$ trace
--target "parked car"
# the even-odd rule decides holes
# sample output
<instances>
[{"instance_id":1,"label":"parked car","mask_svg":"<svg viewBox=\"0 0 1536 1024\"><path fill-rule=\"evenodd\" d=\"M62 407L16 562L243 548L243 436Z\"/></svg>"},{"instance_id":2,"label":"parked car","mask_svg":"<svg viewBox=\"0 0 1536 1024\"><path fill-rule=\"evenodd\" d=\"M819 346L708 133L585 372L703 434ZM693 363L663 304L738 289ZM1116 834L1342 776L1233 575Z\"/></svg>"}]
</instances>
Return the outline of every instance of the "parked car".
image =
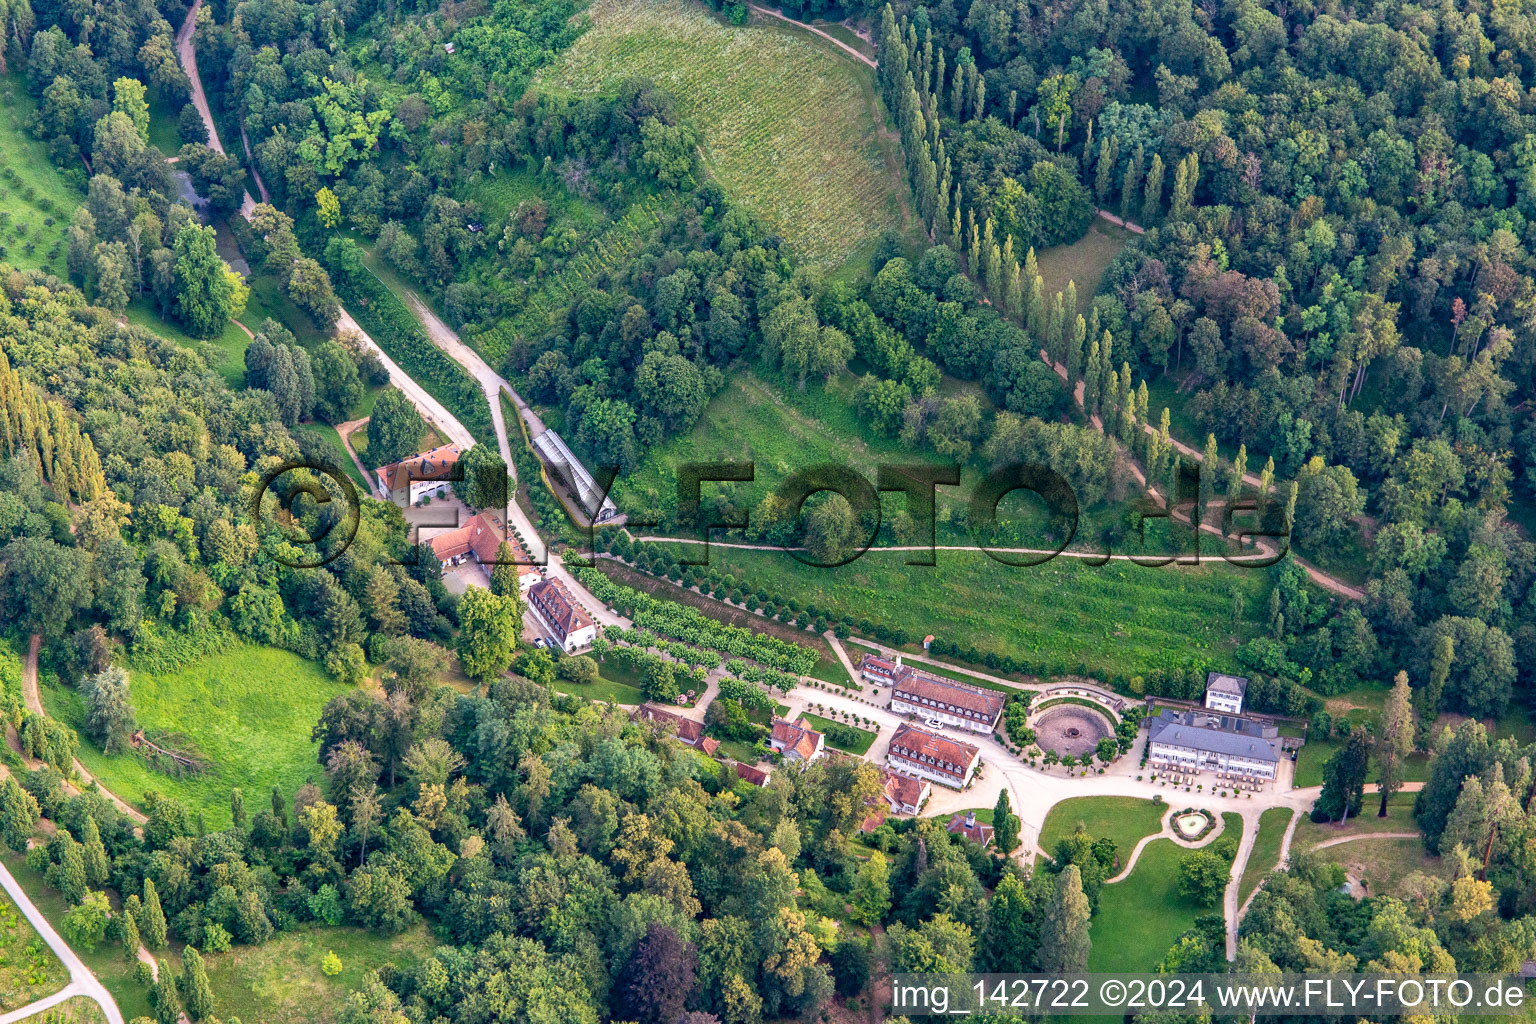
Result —
<instances>
[{"instance_id":1,"label":"parked car","mask_svg":"<svg viewBox=\"0 0 1536 1024\"><path fill-rule=\"evenodd\" d=\"M534 646L539 649L542 649L546 647L546 641L541 637L535 637L533 641Z\"/></svg>"},{"instance_id":2,"label":"parked car","mask_svg":"<svg viewBox=\"0 0 1536 1024\"><path fill-rule=\"evenodd\" d=\"M925 719L924 726L930 729L937 729L942 728L943 723L938 720L933 718Z\"/></svg>"}]
</instances>

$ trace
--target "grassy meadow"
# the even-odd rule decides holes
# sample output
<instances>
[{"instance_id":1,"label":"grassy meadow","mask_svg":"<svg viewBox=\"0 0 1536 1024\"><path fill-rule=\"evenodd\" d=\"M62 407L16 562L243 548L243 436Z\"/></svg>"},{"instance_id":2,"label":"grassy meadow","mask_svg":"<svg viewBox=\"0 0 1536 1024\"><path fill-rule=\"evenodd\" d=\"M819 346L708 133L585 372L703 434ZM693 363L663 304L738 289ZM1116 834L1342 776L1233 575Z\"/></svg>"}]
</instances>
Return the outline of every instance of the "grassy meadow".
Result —
<instances>
[{"instance_id":1,"label":"grassy meadow","mask_svg":"<svg viewBox=\"0 0 1536 1024\"><path fill-rule=\"evenodd\" d=\"M163 674L131 670L131 699L138 722L152 736L177 737L171 746L194 748L209 765L204 772L174 776L155 769L135 753L105 754L87 739L82 742L79 757L84 766L121 798L142 806L146 792L156 791L185 802L194 813L202 812L209 830L227 828L231 820L229 790L238 786L259 803L277 785L290 797L307 780L321 775L310 733L325 702L346 690L329 678L320 666L283 650L239 644L179 670ZM76 691L45 679L42 694L48 713L84 733L84 705Z\"/></svg>"},{"instance_id":2,"label":"grassy meadow","mask_svg":"<svg viewBox=\"0 0 1536 1024\"><path fill-rule=\"evenodd\" d=\"M5 100L0 106L0 153L5 154L4 167L0 169L0 260L22 269L39 269L63 277L65 273L65 238L75 210L84 199L80 190L73 186L51 161L46 147L27 130L35 105L20 73L0 74L0 93Z\"/></svg>"},{"instance_id":3,"label":"grassy meadow","mask_svg":"<svg viewBox=\"0 0 1536 1024\"><path fill-rule=\"evenodd\" d=\"M1046 296L1065 289L1069 281L1075 282L1078 299L1078 311L1086 316L1106 269L1124 247L1131 233L1100 218L1095 218L1086 234L1076 242L1037 251L1038 264Z\"/></svg>"},{"instance_id":4,"label":"grassy meadow","mask_svg":"<svg viewBox=\"0 0 1536 1024\"><path fill-rule=\"evenodd\" d=\"M106 1024L106 1017L96 1002L85 996L75 996L47 1010L22 1019L16 1024Z\"/></svg>"},{"instance_id":5,"label":"grassy meadow","mask_svg":"<svg viewBox=\"0 0 1536 1024\"><path fill-rule=\"evenodd\" d=\"M828 269L842 263L884 229L902 227L900 170L892 140L880 137L880 114L871 69L814 35L758 15L746 26L730 26L702 5L684 0L598 0L588 10L592 25L540 78L541 86L587 94L630 78L647 78L676 95L684 113L701 129L707 167L731 195L769 223L813 263Z\"/></svg>"}]
</instances>

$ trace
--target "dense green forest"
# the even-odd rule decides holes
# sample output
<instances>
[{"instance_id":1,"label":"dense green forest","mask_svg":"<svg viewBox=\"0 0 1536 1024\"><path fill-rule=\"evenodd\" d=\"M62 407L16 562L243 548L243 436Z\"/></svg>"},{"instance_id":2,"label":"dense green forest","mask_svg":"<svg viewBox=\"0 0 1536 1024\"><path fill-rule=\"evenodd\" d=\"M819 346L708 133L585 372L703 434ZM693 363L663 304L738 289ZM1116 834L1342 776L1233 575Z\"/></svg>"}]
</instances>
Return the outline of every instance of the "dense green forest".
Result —
<instances>
[{"instance_id":1,"label":"dense green forest","mask_svg":"<svg viewBox=\"0 0 1536 1024\"><path fill-rule=\"evenodd\" d=\"M1471 721L1434 736L1442 711L1495 720L1531 702L1536 680L1536 547L1527 537L1536 479L1536 327L1531 247L1534 15L1502 5L1096 3L788 4L788 13L861 17L875 31L876 86L897 134L921 241L895 232L837 272L817 271L714 181L676 98L641 80L579 98L529 84L585 26L573 3L222 0L199 9L196 46L224 141L248 161L211 150L172 41L182 4L0 0L4 68L37 104L31 129L85 199L61 224L68 280L0 265L0 624L44 638L44 669L80 693L90 742L121 752L136 731L124 667L177 668L238 638L312 658L352 688L320 714L314 780L292 793L231 793L231 828L216 832L173 798L149 800L142 835L102 796L65 793L76 737L4 694L24 751L45 763L0 787L0 835L20 853L44 814L60 828L25 857L70 904L81 935L220 953L315 924L396 934L425 918L441 943L428 957L374 974L336 1013L342 1024L527 1021L741 1024L818 1014L866 991L878 926L893 970L1082 970L1103 885L1130 851L1078 830L1030 871L925 819L855 834L881 784L868 763L831 757L760 788L609 708L554 692L552 682L596 668L517 646L517 580L450 595L430 554L408 549L397 508L365 499L354 522L315 504L296 514L302 533L356 528L357 541L324 567L302 567L271 509L324 477L301 470L261 495L263 476L287 461L333 466L336 452L299 424L347 420L382 371L359 347L320 337L354 304L479 434L489 426L474 382L427 341L378 275L409 281L595 463L627 470L693 427L731 380L761 368L798 394L851 374L858 434L980 470L1040 462L1067 479L1104 542L1121 543L1160 499L1198 510L1249 499L1310 559L1357 572L1364 600L1323 593L1294 561L1270 571L1260 637L1234 606L1230 659L1254 674L1254 706L1317 718L1323 698L1380 689L1401 670L1409 693L1386 762L1415 748L1435 753L1415 814L1446 872L1361 901L1339 893L1341 872L1300 854L1259 892L1243 925L1237 963L1246 970L1512 970L1532 952L1533 750ZM183 170L214 219L229 220L249 188L264 200L234 233L244 258L298 316L255 323L238 391L211 367L216 354L119 319L143 309L193 339L215 339L253 299L177 185ZM701 510L755 541L801 546L829 563L855 549L870 522L839 497L815 502L803 520L776 500L724 487ZM889 627L614 537L606 548L657 574L842 632L914 640ZM796 667L810 656L610 585L593 571L591 587L626 599L651 627ZM1129 240L1097 286L1046 292L1041 254L1077 243L1104 212L1126 223ZM1331 821L1361 812L1372 738L1342 733L1315 816ZM160 1022L213 1017L196 951L150 991ZM1199 696L1207 660L1179 651L1114 683L1176 698ZM1202 916L1162 960L1168 970L1219 969L1226 959L1220 918ZM422 426L393 391L377 403L376 456L409 454ZM1237 843L1226 836L1186 867L1190 897L1214 909ZM151 110L176 120L177 165L151 143ZM451 645L477 689L438 686ZM935 653L979 659L966 637L942 640ZM1202 461L1175 448L1170 402ZM694 525L663 507L664 528Z\"/></svg>"}]
</instances>

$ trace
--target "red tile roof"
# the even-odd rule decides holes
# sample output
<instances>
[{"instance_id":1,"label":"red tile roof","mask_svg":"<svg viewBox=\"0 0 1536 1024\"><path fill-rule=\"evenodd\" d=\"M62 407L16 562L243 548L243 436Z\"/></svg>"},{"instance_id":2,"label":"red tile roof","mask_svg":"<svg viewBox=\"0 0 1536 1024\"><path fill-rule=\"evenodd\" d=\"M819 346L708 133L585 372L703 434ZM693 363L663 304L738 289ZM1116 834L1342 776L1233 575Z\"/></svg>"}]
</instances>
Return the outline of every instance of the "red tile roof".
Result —
<instances>
[{"instance_id":1,"label":"red tile roof","mask_svg":"<svg viewBox=\"0 0 1536 1024\"><path fill-rule=\"evenodd\" d=\"M664 729L673 729L678 739L690 745L697 745L703 738L703 727L701 723L651 704L647 704L635 709L631 716L633 720L646 722Z\"/></svg>"},{"instance_id":2,"label":"red tile roof","mask_svg":"<svg viewBox=\"0 0 1536 1024\"><path fill-rule=\"evenodd\" d=\"M720 746L720 741L710 737L704 737L699 744L700 749L708 755L713 756Z\"/></svg>"},{"instance_id":3,"label":"red tile roof","mask_svg":"<svg viewBox=\"0 0 1536 1024\"><path fill-rule=\"evenodd\" d=\"M575 600L560 580L551 578L543 581L531 587L528 593L529 602L536 607L550 624L562 642L573 633L587 626L593 625L593 621Z\"/></svg>"},{"instance_id":4,"label":"red tile roof","mask_svg":"<svg viewBox=\"0 0 1536 1024\"><path fill-rule=\"evenodd\" d=\"M952 777L957 782L961 782L979 756L978 747L904 724L894 734L888 747L888 757L921 765L929 770Z\"/></svg>"},{"instance_id":5,"label":"red tile roof","mask_svg":"<svg viewBox=\"0 0 1536 1024\"><path fill-rule=\"evenodd\" d=\"M758 787L764 786L769 778L768 773L759 769L740 762L735 762L735 770L738 777Z\"/></svg>"},{"instance_id":6,"label":"red tile roof","mask_svg":"<svg viewBox=\"0 0 1536 1024\"><path fill-rule=\"evenodd\" d=\"M872 832L886 822L887 812L884 807L878 807L860 823L859 831L865 833Z\"/></svg>"},{"instance_id":7,"label":"red tile roof","mask_svg":"<svg viewBox=\"0 0 1536 1024\"><path fill-rule=\"evenodd\" d=\"M495 564L499 544L506 541L511 548L513 561L520 563L529 562L528 557L515 537L508 536L502 518L493 511L483 511L459 527L433 537L430 542L437 557L444 561L471 552L481 564ZM518 564L519 574L524 575L537 572L535 566Z\"/></svg>"},{"instance_id":8,"label":"red tile roof","mask_svg":"<svg viewBox=\"0 0 1536 1024\"><path fill-rule=\"evenodd\" d=\"M802 724L775 718L772 722L771 740L786 753L794 753L803 760L809 760L815 753L822 738L820 733Z\"/></svg>"},{"instance_id":9,"label":"red tile roof","mask_svg":"<svg viewBox=\"0 0 1536 1024\"><path fill-rule=\"evenodd\" d=\"M377 469L376 473L389 491L404 487L410 483L447 479L451 470L463 453L458 444L449 443L412 457Z\"/></svg>"},{"instance_id":10,"label":"red tile roof","mask_svg":"<svg viewBox=\"0 0 1536 1024\"><path fill-rule=\"evenodd\" d=\"M995 724L1006 702L1004 695L998 692L924 674L903 665L893 682L893 698L936 709L974 721Z\"/></svg>"},{"instance_id":11,"label":"red tile roof","mask_svg":"<svg viewBox=\"0 0 1536 1024\"><path fill-rule=\"evenodd\" d=\"M926 782L920 779L887 771L885 775L885 791L888 797L896 802L899 807L919 807L923 798L923 792Z\"/></svg>"},{"instance_id":12,"label":"red tile roof","mask_svg":"<svg viewBox=\"0 0 1536 1024\"><path fill-rule=\"evenodd\" d=\"M988 845L992 839L994 831L993 826L975 821L973 817L956 813L948 823L947 831L952 834L959 834L972 841L984 846Z\"/></svg>"}]
</instances>

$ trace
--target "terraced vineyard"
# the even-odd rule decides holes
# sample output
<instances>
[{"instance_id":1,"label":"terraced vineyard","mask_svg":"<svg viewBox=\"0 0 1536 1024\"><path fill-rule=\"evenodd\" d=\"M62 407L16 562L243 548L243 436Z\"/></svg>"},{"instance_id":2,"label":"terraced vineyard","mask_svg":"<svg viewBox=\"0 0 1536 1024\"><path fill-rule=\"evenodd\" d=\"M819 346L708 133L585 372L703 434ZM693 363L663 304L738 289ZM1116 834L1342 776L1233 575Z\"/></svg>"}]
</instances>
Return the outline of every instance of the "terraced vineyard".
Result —
<instances>
[{"instance_id":1,"label":"terraced vineyard","mask_svg":"<svg viewBox=\"0 0 1536 1024\"><path fill-rule=\"evenodd\" d=\"M606 270L614 269L652 233L659 223L660 200L655 196L649 196L637 203L528 297L524 306L511 318L471 337L472 344L489 360L498 361L505 355L515 337L540 334L570 307L571 303L589 288L591 280Z\"/></svg>"},{"instance_id":2,"label":"terraced vineyard","mask_svg":"<svg viewBox=\"0 0 1536 1024\"><path fill-rule=\"evenodd\" d=\"M648 77L672 93L704 135L707 167L731 195L769 223L810 261L828 268L840 264L884 229L901 226L898 168L887 160L877 126L878 108L871 71L827 43L776 22L757 21L742 27L729 26L701 4L682 0L597 0L589 10L593 25L541 78L542 85L590 94L627 78Z\"/></svg>"}]
</instances>

